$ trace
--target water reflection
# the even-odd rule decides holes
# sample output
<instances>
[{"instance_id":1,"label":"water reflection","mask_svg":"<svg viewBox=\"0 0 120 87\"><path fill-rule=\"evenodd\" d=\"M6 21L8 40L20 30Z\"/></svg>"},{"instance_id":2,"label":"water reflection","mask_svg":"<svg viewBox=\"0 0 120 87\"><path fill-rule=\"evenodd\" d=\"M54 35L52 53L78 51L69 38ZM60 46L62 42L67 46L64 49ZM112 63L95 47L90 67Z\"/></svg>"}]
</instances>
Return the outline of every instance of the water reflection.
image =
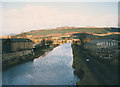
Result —
<instances>
[{"instance_id":1,"label":"water reflection","mask_svg":"<svg viewBox=\"0 0 120 87\"><path fill-rule=\"evenodd\" d=\"M75 75L74 77L72 65L73 61L73 57L71 45L72 44L68 43L66 44L62 44L62 45L55 48L53 50L46 54L46 56L42 56L36 59L35 58L33 62L24 63L26 64L19 65L8 70L4 72L3 73L3 84L8 85L75 85L77 80L77 78Z\"/></svg>"}]
</instances>

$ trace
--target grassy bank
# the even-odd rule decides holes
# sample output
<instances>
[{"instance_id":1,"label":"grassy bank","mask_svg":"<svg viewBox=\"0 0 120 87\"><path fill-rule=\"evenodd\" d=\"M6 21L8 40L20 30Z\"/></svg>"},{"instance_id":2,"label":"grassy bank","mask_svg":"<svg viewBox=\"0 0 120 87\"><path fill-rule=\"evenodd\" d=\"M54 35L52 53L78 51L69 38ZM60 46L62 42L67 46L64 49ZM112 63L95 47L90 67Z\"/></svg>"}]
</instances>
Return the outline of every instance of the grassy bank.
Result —
<instances>
[{"instance_id":1,"label":"grassy bank","mask_svg":"<svg viewBox=\"0 0 120 87\"><path fill-rule=\"evenodd\" d=\"M82 47L78 45L74 45L76 44L72 45L74 61L73 62L73 68L75 69L74 74L78 76L80 79L80 81L76 83L79 85L114 85L118 84L118 66L117 68L118 63L117 59L110 59L112 60L102 59L92 55L89 50L86 50ZM88 59L89 59L89 61L85 61Z\"/></svg>"}]
</instances>

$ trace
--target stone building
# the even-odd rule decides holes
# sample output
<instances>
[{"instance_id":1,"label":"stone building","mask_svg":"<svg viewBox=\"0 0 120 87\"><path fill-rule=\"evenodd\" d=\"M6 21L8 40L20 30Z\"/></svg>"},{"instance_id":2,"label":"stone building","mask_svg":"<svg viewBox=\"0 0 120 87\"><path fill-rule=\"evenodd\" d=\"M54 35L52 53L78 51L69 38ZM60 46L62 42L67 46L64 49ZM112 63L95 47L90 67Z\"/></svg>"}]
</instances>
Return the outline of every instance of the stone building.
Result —
<instances>
[{"instance_id":1,"label":"stone building","mask_svg":"<svg viewBox=\"0 0 120 87\"><path fill-rule=\"evenodd\" d=\"M2 53L6 53L18 51L23 50L32 49L33 47L33 42L29 39L15 38L12 38L8 39L1 39L2 43Z\"/></svg>"},{"instance_id":2,"label":"stone building","mask_svg":"<svg viewBox=\"0 0 120 87\"><path fill-rule=\"evenodd\" d=\"M107 58L105 59L111 58L115 58L116 55L118 55L118 53L120 50L118 48L120 47L118 45L119 41L110 39L99 39L97 40L93 40L89 42L88 41L85 45L85 48L91 50L91 52L95 55L100 56L100 58Z\"/></svg>"}]
</instances>

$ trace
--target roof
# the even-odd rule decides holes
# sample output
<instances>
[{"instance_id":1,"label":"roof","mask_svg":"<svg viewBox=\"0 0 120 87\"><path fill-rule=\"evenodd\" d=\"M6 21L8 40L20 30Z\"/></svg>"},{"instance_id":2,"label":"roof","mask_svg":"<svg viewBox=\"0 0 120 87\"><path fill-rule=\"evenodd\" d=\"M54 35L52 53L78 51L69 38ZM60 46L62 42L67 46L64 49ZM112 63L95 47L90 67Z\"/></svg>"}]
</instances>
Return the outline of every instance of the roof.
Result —
<instances>
[{"instance_id":1,"label":"roof","mask_svg":"<svg viewBox=\"0 0 120 87\"><path fill-rule=\"evenodd\" d=\"M21 41L28 42L26 41L31 42L32 42L32 40L23 38L10 38L8 39L0 39L0 40L4 41L8 40L17 42Z\"/></svg>"}]
</instances>

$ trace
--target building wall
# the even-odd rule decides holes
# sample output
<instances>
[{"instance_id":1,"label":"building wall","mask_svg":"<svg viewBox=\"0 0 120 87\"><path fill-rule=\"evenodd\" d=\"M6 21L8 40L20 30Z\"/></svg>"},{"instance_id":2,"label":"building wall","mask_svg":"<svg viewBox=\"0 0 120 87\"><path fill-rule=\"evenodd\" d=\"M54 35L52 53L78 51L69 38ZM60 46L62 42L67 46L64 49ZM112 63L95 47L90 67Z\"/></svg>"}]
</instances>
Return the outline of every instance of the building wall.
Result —
<instances>
[{"instance_id":1,"label":"building wall","mask_svg":"<svg viewBox=\"0 0 120 87\"><path fill-rule=\"evenodd\" d=\"M24 49L32 49L32 47L33 43L31 42L26 42L28 41L24 42L12 42L11 45L11 51L16 51Z\"/></svg>"},{"instance_id":2,"label":"building wall","mask_svg":"<svg viewBox=\"0 0 120 87\"><path fill-rule=\"evenodd\" d=\"M2 43L2 53L7 53L16 51L28 49L32 49L33 47L33 42L28 39L29 40L25 39L1 39Z\"/></svg>"},{"instance_id":3,"label":"building wall","mask_svg":"<svg viewBox=\"0 0 120 87\"><path fill-rule=\"evenodd\" d=\"M104 58L108 59L112 58L116 58L117 57L113 57L118 54L119 50L118 49L118 41L112 40L108 40L110 39L106 40L101 40L103 41L99 40L98 42L98 40L94 41L90 41L92 42L86 44L85 47L86 48L92 51L90 52L93 53L95 55L100 56L100 58Z\"/></svg>"},{"instance_id":4,"label":"building wall","mask_svg":"<svg viewBox=\"0 0 120 87\"><path fill-rule=\"evenodd\" d=\"M12 53L10 53L2 54L2 61L7 60L8 60L15 57L20 56L29 55L27 54L33 53L33 49L29 50L25 50Z\"/></svg>"},{"instance_id":5,"label":"building wall","mask_svg":"<svg viewBox=\"0 0 120 87\"><path fill-rule=\"evenodd\" d=\"M11 51L10 41L6 40L0 40L2 43L2 53L9 52Z\"/></svg>"},{"instance_id":6,"label":"building wall","mask_svg":"<svg viewBox=\"0 0 120 87\"><path fill-rule=\"evenodd\" d=\"M30 60L34 58L33 56L34 54L33 49L29 49L31 50L27 50L17 51L12 53L8 53L2 54L2 65L3 69L4 69L12 65L22 63L23 61Z\"/></svg>"}]
</instances>

